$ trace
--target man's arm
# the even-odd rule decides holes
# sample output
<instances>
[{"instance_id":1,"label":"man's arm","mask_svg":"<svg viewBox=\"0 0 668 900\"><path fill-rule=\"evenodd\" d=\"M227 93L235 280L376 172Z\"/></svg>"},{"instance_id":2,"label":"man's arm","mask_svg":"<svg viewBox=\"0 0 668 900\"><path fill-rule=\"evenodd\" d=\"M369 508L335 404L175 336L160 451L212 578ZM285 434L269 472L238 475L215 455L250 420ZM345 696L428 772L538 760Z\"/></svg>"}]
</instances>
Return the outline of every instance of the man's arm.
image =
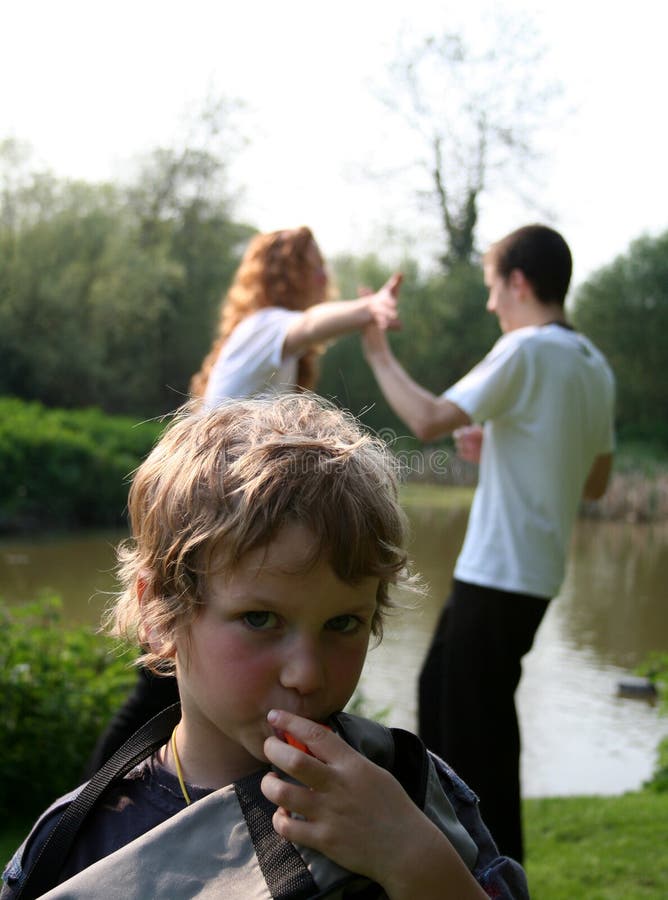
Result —
<instances>
[{"instance_id":1,"label":"man's arm","mask_svg":"<svg viewBox=\"0 0 668 900\"><path fill-rule=\"evenodd\" d=\"M588 475L583 490L583 498L586 500L597 500L601 498L605 492L607 488L612 468L613 454L602 454L596 457Z\"/></svg>"},{"instance_id":2,"label":"man's arm","mask_svg":"<svg viewBox=\"0 0 668 900\"><path fill-rule=\"evenodd\" d=\"M376 327L370 326L363 331L363 345L366 358L387 401L396 414L402 419L420 440L429 441L451 433L459 427L470 424L471 419L460 407L443 397L435 395L415 382L408 374L393 355L384 333Z\"/></svg>"}]
</instances>

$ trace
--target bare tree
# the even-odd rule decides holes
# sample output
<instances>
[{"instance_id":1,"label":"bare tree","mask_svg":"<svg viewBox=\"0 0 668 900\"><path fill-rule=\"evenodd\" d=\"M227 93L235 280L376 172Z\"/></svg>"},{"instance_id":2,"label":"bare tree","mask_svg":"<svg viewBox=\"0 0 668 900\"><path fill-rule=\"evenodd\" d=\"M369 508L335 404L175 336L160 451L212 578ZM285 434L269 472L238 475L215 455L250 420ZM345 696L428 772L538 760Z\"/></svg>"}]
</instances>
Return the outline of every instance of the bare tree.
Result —
<instances>
[{"instance_id":1,"label":"bare tree","mask_svg":"<svg viewBox=\"0 0 668 900\"><path fill-rule=\"evenodd\" d=\"M461 34L447 32L439 36L431 36L403 49L389 70L389 87L382 91L381 99L408 127L417 141L416 162L429 180L424 194L437 215L444 240L438 259L446 270L459 262L470 262L475 256L475 240L481 196L502 184L525 199L542 157L537 136L559 91L557 84L547 82L539 69L543 53L530 26L505 19L492 23L490 40L483 46L468 43Z\"/></svg>"}]
</instances>

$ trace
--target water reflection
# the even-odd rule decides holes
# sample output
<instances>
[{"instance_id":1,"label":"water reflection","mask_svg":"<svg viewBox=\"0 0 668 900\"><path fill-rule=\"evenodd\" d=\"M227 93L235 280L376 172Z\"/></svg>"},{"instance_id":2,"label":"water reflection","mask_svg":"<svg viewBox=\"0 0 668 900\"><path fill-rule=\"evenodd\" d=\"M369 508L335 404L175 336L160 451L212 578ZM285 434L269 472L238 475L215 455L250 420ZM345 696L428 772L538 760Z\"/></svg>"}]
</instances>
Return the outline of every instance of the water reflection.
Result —
<instances>
[{"instance_id":1,"label":"water reflection","mask_svg":"<svg viewBox=\"0 0 668 900\"><path fill-rule=\"evenodd\" d=\"M651 651L668 650L668 618L666 614L665 593L668 582L668 528L665 523L653 525L583 521L578 523L574 538L568 576L561 593L564 610L564 636L574 647L594 650L600 662L632 668Z\"/></svg>"},{"instance_id":2,"label":"water reflection","mask_svg":"<svg viewBox=\"0 0 668 900\"><path fill-rule=\"evenodd\" d=\"M101 613L108 598L106 594L117 587L113 571L115 564L115 545L126 535L120 531L73 534L32 536L18 539L0 539L0 596L9 603L24 603L32 601L42 592L55 592L62 597L67 622L98 625Z\"/></svg>"},{"instance_id":3,"label":"water reflection","mask_svg":"<svg viewBox=\"0 0 668 900\"><path fill-rule=\"evenodd\" d=\"M560 595L552 603L526 660L518 697L523 742L522 777L526 796L578 793L614 793L638 787L652 772L658 739L668 732L668 717L661 717L655 707L616 696L617 683L652 650L668 650L668 617L665 613L665 586L668 582L668 526L580 521L576 527L567 577ZM361 685L367 708L372 712L388 710L388 723L413 729L415 725L415 688L417 675L439 611L449 589L452 571L462 542L468 514L467 507L449 509L443 502L442 488L408 508L412 531L411 551L417 567L429 585L429 593L418 609L406 610L389 620L383 644L371 651ZM32 601L43 587L55 590L63 597L67 620L97 625L107 598L103 592L114 590L114 546L123 535L112 533L0 541L0 594L11 602Z\"/></svg>"}]
</instances>

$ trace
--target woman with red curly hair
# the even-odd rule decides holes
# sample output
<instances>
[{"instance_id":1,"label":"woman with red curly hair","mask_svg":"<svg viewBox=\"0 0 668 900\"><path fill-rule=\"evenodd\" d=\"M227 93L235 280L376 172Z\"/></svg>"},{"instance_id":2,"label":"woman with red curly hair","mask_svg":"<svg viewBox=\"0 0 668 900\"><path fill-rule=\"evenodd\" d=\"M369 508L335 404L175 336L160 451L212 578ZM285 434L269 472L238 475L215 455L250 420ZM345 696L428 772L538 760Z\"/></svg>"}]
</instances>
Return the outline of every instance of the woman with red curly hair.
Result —
<instances>
[{"instance_id":1,"label":"woman with red curly hair","mask_svg":"<svg viewBox=\"0 0 668 900\"><path fill-rule=\"evenodd\" d=\"M217 336L199 371L191 379L191 393L210 406L224 399L247 397L267 389L314 388L317 377L317 359L325 342L375 323L383 329L398 327L396 299L401 277L395 274L379 291L354 300L328 301L328 278L323 257L309 228L301 227L256 235L250 242L222 305Z\"/></svg>"}]
</instances>

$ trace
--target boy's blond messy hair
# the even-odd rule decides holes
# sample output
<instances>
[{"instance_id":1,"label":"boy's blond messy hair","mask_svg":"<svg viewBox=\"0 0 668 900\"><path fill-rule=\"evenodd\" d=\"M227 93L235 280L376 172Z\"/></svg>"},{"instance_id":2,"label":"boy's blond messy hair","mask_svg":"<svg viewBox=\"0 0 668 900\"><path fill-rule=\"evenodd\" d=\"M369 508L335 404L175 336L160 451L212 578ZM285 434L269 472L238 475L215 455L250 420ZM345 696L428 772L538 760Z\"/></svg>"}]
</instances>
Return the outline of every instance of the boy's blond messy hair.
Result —
<instances>
[{"instance_id":1,"label":"boy's blond messy hair","mask_svg":"<svg viewBox=\"0 0 668 900\"><path fill-rule=\"evenodd\" d=\"M138 641L146 651L140 661L157 671L171 671L177 629L187 628L206 599L208 572L231 572L249 551L267 545L285 524L302 524L315 536L312 563L326 557L338 578L351 585L366 577L379 578L373 632L380 636L383 612L392 605L387 591L390 584L407 583L406 520L399 503L395 462L383 442L364 432L352 416L311 395L302 393L228 402L210 410L188 404L181 409L134 477L128 500L132 537L119 548L119 573L124 589L106 622L113 634ZM159 653L148 647L149 635L160 635Z\"/></svg>"}]
</instances>

